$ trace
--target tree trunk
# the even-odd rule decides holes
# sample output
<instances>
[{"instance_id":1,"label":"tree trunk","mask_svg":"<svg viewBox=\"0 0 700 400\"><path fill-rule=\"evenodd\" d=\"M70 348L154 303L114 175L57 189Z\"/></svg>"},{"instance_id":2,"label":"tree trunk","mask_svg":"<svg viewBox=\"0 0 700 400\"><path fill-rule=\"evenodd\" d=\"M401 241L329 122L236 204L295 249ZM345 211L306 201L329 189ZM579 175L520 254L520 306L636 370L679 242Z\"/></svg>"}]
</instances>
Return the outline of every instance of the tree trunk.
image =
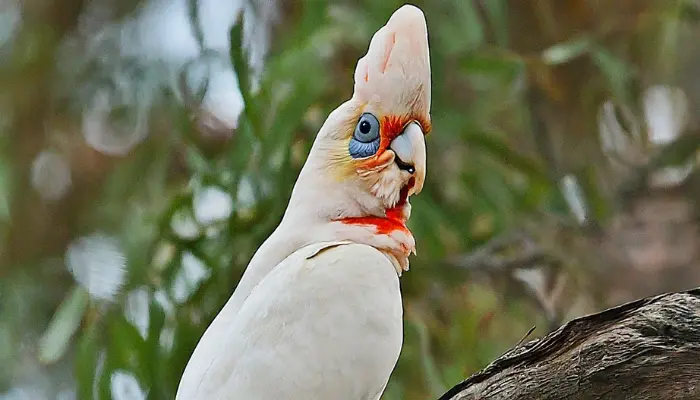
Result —
<instances>
[{"instance_id":1,"label":"tree trunk","mask_svg":"<svg viewBox=\"0 0 700 400\"><path fill-rule=\"evenodd\" d=\"M481 371L452 388L439 400L486 399L623 399L628 400L671 399L700 399L700 288L686 292L672 293L639 300L595 314L573 320L545 337L513 348Z\"/></svg>"}]
</instances>

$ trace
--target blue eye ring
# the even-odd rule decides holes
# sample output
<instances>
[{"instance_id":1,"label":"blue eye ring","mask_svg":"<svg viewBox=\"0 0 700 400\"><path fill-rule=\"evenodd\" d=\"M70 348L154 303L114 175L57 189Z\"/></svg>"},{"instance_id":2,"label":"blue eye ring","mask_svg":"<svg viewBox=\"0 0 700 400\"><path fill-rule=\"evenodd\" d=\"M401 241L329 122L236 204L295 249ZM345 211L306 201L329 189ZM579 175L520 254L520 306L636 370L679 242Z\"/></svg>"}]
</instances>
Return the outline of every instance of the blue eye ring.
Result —
<instances>
[{"instance_id":1,"label":"blue eye ring","mask_svg":"<svg viewBox=\"0 0 700 400\"><path fill-rule=\"evenodd\" d=\"M363 113L360 117L356 126L352 137L349 144L349 149L350 155L354 158L363 158L372 156L378 151L380 143L380 124L377 118L372 113Z\"/></svg>"}]
</instances>

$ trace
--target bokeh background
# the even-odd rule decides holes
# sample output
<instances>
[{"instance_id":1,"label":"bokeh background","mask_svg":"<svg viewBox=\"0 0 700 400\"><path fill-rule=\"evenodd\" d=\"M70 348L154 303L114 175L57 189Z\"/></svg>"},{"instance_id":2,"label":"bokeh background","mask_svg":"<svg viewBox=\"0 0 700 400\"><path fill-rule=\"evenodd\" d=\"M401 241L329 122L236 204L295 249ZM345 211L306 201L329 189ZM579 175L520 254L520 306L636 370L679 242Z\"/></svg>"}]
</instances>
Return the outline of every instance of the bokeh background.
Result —
<instances>
[{"instance_id":1,"label":"bokeh background","mask_svg":"<svg viewBox=\"0 0 700 400\"><path fill-rule=\"evenodd\" d=\"M197 340L233 290L250 257L280 220L295 179L316 133L328 113L352 94L352 72L373 34L403 2L391 0L0 0L0 399L173 399L181 372ZM700 250L697 110L700 99L700 2L690 0L416 0L427 16L433 73L433 133L428 140L429 164L425 190L414 200L411 224L419 249L402 281L405 309L405 345L384 399L432 399L524 339L540 337L569 319L643 296L700 285Z\"/></svg>"}]
</instances>

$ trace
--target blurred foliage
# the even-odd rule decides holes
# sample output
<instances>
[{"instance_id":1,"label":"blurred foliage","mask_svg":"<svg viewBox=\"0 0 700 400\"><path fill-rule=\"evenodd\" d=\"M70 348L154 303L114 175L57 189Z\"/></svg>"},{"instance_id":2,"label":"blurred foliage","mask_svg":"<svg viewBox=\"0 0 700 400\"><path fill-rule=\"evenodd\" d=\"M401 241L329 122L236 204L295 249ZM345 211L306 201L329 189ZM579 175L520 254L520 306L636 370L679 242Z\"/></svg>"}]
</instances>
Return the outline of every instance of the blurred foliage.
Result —
<instances>
[{"instance_id":1,"label":"blurred foliage","mask_svg":"<svg viewBox=\"0 0 700 400\"><path fill-rule=\"evenodd\" d=\"M121 49L118 42L139 29L128 24L147 8L167 7L159 1L45 1L0 3L0 300L0 392L11 398L30 388L84 399L139 398L141 391L153 399L173 399L180 376L199 337L229 297L252 254L280 220L298 172L326 115L351 95L354 64L365 52L371 36L403 2L307 0L245 3L246 10L229 29L226 49L208 44L203 26L211 22L195 0L184 2L198 54L177 62ZM419 250L402 282L406 315L404 349L384 399L433 399L516 343L535 325L535 336L546 332L551 322L536 303L510 280L482 279L484 275L448 262L515 228L561 224L587 230L613 213L617 176L611 173L598 134L599 105L610 98L641 120L640 92L657 82L685 85L683 70L700 48L689 40L700 12L692 0L553 1L498 0L416 1L427 16L432 56L434 133L428 137L429 163L425 190L413 200L411 225ZM221 98L206 99L217 84L208 73L233 66L244 107L233 125L207 107ZM563 180L568 175L585 196L587 223L579 225ZM698 142L693 136L681 145L682 160L669 156L677 165L695 156ZM260 34L271 44L265 57L254 54ZM275 7L274 19L264 8Z\"/></svg>"}]
</instances>

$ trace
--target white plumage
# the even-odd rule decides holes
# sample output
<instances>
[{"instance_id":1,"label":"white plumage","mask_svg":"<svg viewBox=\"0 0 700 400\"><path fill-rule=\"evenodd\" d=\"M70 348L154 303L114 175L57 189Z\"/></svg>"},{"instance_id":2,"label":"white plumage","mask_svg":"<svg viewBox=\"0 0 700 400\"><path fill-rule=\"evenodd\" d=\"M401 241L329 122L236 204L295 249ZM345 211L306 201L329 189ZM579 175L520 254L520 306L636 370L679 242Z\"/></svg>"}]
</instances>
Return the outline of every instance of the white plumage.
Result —
<instances>
[{"instance_id":1,"label":"white plumage","mask_svg":"<svg viewBox=\"0 0 700 400\"><path fill-rule=\"evenodd\" d=\"M304 399L369 400L378 399L398 358L402 342L402 308L398 277L392 264L384 254L369 246L344 242L313 244L294 252L261 281L245 302L232 323L227 328L222 341L212 348L211 365L196 366L196 371L183 381L177 399L211 399L222 400L245 399L277 399L300 400Z\"/></svg>"},{"instance_id":2,"label":"white plumage","mask_svg":"<svg viewBox=\"0 0 700 400\"><path fill-rule=\"evenodd\" d=\"M408 268L408 257L415 249L415 240L405 224L410 215L409 197L422 189L426 173L425 144L424 134L430 130L430 71L426 22L422 12L414 6L403 6L373 37L367 55L357 63L354 96L331 113L319 133L296 183L285 214L278 227L254 255L234 293L201 338L184 372L178 389L177 400L300 400L319 399L376 400L380 398L398 358L402 343L402 305L398 276ZM354 142L358 137L375 142L374 154L358 156L352 149L364 146Z\"/></svg>"}]
</instances>

